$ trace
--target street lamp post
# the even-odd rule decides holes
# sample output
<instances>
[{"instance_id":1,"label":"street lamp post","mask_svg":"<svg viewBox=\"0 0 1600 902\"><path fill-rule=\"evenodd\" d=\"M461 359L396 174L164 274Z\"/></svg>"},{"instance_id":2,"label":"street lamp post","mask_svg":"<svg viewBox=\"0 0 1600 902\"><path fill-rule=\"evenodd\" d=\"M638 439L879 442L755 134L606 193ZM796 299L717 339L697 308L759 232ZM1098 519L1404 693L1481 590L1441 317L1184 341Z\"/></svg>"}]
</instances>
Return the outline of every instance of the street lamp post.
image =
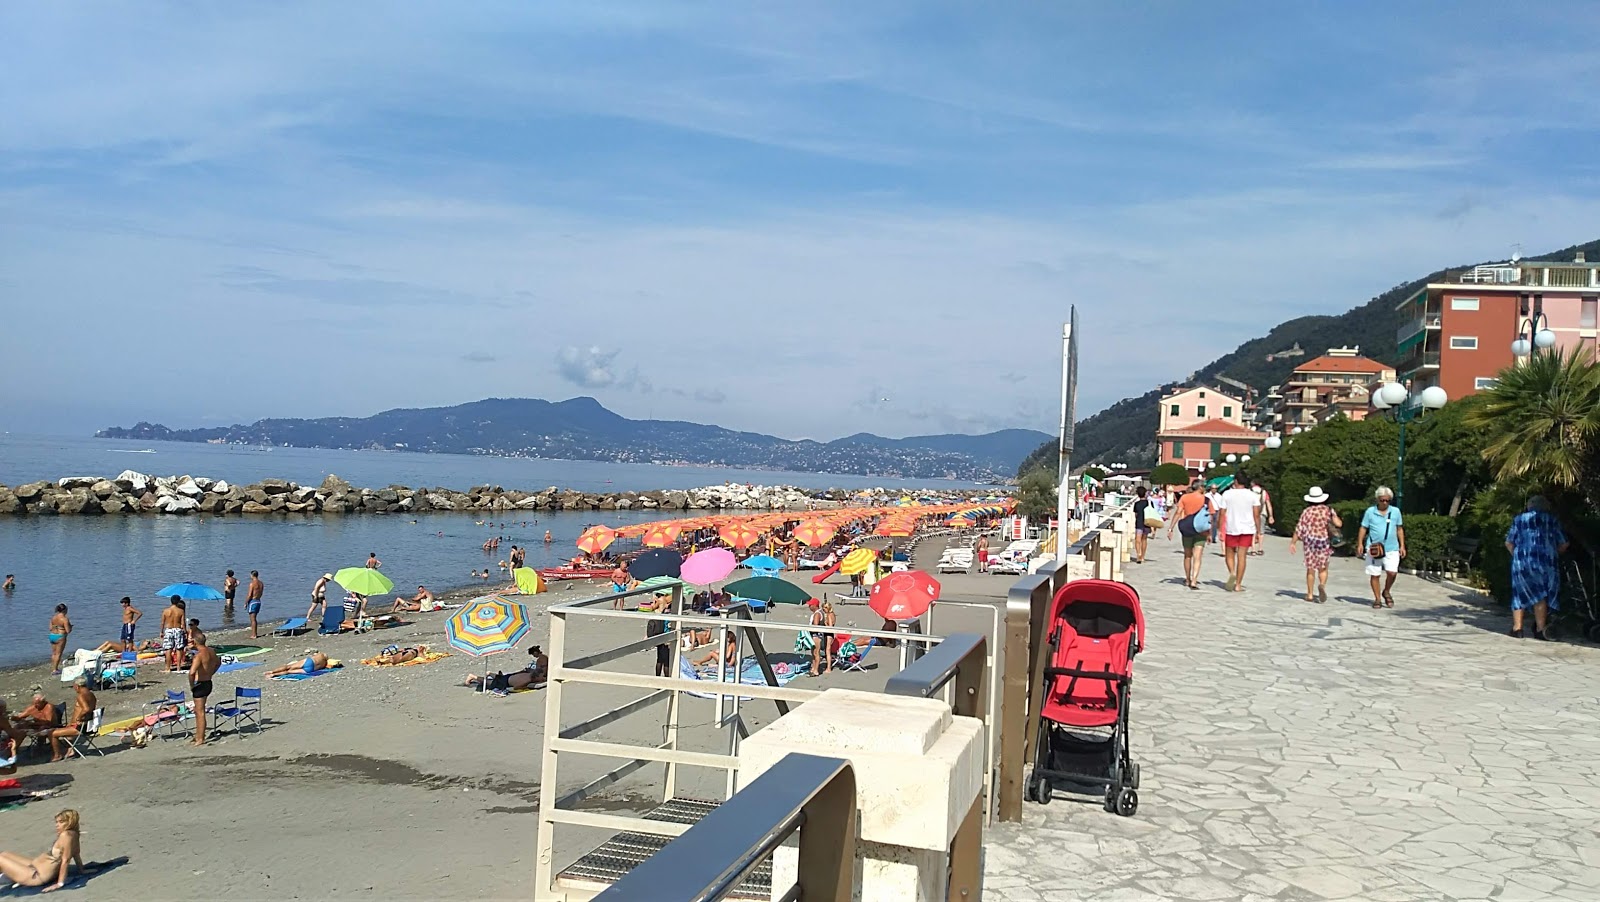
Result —
<instances>
[{"instance_id":1,"label":"street lamp post","mask_svg":"<svg viewBox=\"0 0 1600 902\"><path fill-rule=\"evenodd\" d=\"M1403 468L1407 424L1421 416L1424 411L1441 409L1448 401L1448 395L1440 386L1425 387L1416 398L1417 403L1411 403L1412 396L1407 386L1392 382L1384 385L1372 393L1371 400L1374 407L1380 411L1394 410L1393 415L1399 426L1399 441L1395 495L1395 506L1403 510Z\"/></svg>"},{"instance_id":2,"label":"street lamp post","mask_svg":"<svg viewBox=\"0 0 1600 902\"><path fill-rule=\"evenodd\" d=\"M1535 350L1547 350L1556 344L1557 336L1548 326L1548 320L1542 309L1543 293L1521 293L1519 301L1519 319L1517 336L1511 344L1512 353L1519 358L1529 357Z\"/></svg>"}]
</instances>

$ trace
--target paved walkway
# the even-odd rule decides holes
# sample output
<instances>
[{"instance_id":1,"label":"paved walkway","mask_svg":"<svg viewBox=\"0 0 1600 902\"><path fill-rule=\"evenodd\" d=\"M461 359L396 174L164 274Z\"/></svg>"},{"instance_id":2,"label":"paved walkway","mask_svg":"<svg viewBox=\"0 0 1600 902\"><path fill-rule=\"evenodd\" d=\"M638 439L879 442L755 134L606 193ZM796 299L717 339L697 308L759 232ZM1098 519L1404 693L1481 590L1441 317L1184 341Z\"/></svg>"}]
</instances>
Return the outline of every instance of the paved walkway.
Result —
<instances>
[{"instance_id":1,"label":"paved walkway","mask_svg":"<svg viewBox=\"0 0 1600 902\"><path fill-rule=\"evenodd\" d=\"M1504 614L1457 598L1450 588L1402 576L1395 589L1396 609L1372 610L1358 562L1335 558L1328 604L1303 602L1303 568L1281 539L1249 564L1246 593L1224 594L1222 558L1208 555L1202 592L1183 588L1179 553L1156 539L1150 563L1129 566L1129 581L1140 591L1149 624L1149 651L1138 658L1132 708L1135 760L1142 762L1141 810L1129 820L1105 813L1097 802L1059 796L1047 807L1026 803L1024 823L991 829L987 849L986 899L1008 902L1027 900L1365 900L1600 900L1600 648L1508 638Z\"/></svg>"}]
</instances>

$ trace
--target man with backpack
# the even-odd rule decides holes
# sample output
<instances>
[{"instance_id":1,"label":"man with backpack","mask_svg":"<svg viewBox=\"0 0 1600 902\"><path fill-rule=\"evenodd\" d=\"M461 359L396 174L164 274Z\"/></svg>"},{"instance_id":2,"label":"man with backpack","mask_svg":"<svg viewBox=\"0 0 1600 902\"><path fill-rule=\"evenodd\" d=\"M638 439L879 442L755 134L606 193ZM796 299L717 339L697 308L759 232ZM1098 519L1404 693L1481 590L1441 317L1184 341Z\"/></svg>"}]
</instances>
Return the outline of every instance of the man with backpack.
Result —
<instances>
[{"instance_id":1,"label":"man with backpack","mask_svg":"<svg viewBox=\"0 0 1600 902\"><path fill-rule=\"evenodd\" d=\"M1205 548L1213 528L1215 517L1215 509L1203 491L1203 483L1199 479L1192 481L1187 492L1178 498L1168 519L1167 537L1170 541L1174 528L1181 532L1184 552L1184 568L1186 585L1193 590L1198 590L1201 567Z\"/></svg>"}]
</instances>

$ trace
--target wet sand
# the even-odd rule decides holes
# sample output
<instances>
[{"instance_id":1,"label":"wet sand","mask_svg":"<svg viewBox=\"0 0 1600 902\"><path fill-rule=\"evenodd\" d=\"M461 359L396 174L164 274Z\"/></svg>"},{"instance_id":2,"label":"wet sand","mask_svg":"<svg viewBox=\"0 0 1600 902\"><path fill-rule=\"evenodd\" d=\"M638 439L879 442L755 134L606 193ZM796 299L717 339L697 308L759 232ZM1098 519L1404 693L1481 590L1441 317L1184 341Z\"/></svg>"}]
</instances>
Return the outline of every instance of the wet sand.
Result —
<instances>
[{"instance_id":1,"label":"wet sand","mask_svg":"<svg viewBox=\"0 0 1600 902\"><path fill-rule=\"evenodd\" d=\"M106 756L49 764L33 758L14 775L28 788L59 787L60 795L3 813L7 850L33 855L49 847L52 815L68 806L82 812L86 860L130 856L129 864L91 879L79 896L158 899L431 898L530 898L534 863L539 759L547 696L535 691L498 698L465 688L463 677L484 671L484 661L460 654L418 667L372 668L358 662L386 645L426 643L445 651L443 613L407 615L410 625L359 635L262 638L264 666L218 675L212 703L230 698L235 685L265 687L266 730L224 733L201 749L188 745L188 737L154 740L142 750L105 741ZM139 688L98 692L108 723L148 711L144 703L187 683L158 663L140 668ZM643 810L659 801L661 767L652 764L584 805L601 810ZM875 648L865 671L791 682L794 688L879 688L899 667L898 651ZM642 623L587 619L569 630L569 656L621 643L642 634ZM0 673L0 690L14 711L27 704L27 686L43 682L52 701L70 704L71 686L49 679L42 665ZM528 599L535 626L524 644L549 644L548 606L601 593L605 583L568 583ZM681 746L709 751L723 750L724 734L711 728L712 701L686 699ZM300 657L313 647L345 662L343 671L299 682L268 681L264 671ZM1000 603L1013 577L941 575L949 600ZM605 727L596 737L645 745L661 742L658 707ZM569 692L565 721L572 724L638 692ZM939 632L987 628L987 613L950 608L935 624ZM570 790L606 769L600 762L579 760L562 763L560 790ZM680 783L680 793L717 797L721 773L698 772ZM840 628L876 629L880 620L863 605L839 607ZM558 833L558 862L586 851L580 830ZM743 712L752 730L776 716L771 703L745 702ZM609 666L649 674L654 655L646 650ZM493 669L517 670L528 662L521 652L492 658ZM785 606L771 614L772 621L803 621L804 609ZM937 538L923 544L918 563L935 560L942 543ZM212 643L250 643L246 633L213 634ZM789 655L789 644L772 639L768 651ZM788 577L813 590L809 571ZM839 576L826 589L848 591Z\"/></svg>"}]
</instances>

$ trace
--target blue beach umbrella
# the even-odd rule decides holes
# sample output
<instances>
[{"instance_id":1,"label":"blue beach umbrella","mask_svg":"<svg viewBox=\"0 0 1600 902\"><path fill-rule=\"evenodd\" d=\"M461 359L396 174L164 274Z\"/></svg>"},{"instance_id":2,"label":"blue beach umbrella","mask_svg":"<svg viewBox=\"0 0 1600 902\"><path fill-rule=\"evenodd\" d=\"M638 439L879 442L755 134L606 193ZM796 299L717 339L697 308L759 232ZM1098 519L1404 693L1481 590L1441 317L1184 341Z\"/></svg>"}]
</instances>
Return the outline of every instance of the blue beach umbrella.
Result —
<instances>
[{"instance_id":1,"label":"blue beach umbrella","mask_svg":"<svg viewBox=\"0 0 1600 902\"><path fill-rule=\"evenodd\" d=\"M186 601L219 601L225 598L224 593L219 590L206 585L192 582L181 582L169 585L159 590L156 595L162 598L169 598L175 595Z\"/></svg>"},{"instance_id":2,"label":"blue beach umbrella","mask_svg":"<svg viewBox=\"0 0 1600 902\"><path fill-rule=\"evenodd\" d=\"M760 555L750 557L743 562L744 566L754 570L781 570L785 566L784 562L770 555Z\"/></svg>"}]
</instances>

